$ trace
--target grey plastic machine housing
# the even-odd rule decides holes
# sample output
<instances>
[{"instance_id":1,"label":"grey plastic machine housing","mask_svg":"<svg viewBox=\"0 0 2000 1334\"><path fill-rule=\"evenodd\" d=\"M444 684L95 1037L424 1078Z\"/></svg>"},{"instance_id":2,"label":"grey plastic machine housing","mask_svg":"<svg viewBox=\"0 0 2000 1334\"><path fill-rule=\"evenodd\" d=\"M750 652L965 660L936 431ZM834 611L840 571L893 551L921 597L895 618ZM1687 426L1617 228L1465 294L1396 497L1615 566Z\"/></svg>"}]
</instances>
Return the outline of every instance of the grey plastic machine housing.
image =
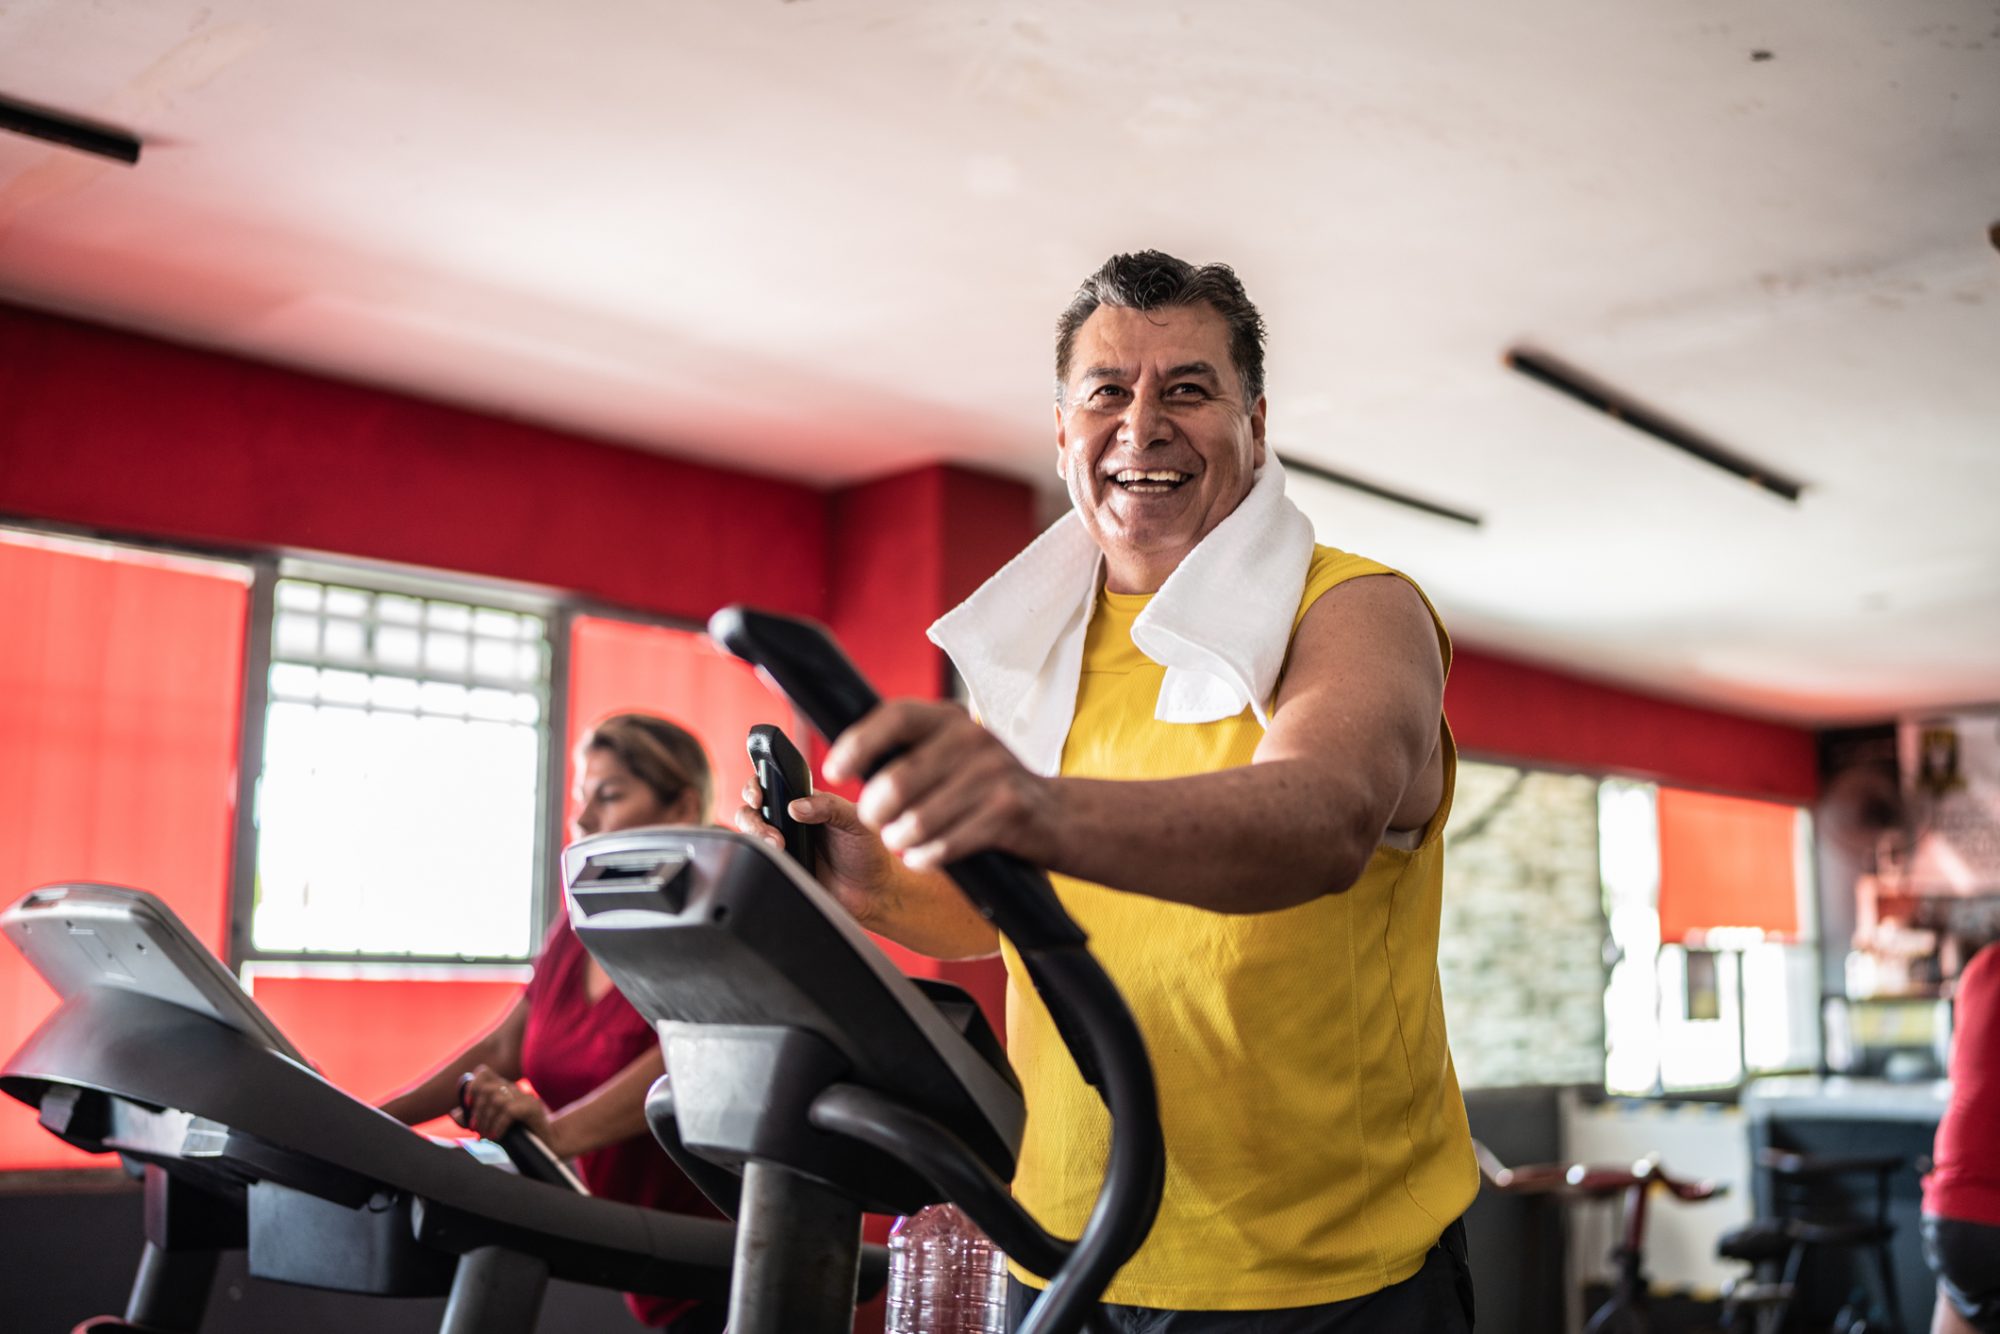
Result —
<instances>
[{"instance_id":1,"label":"grey plastic machine housing","mask_svg":"<svg viewBox=\"0 0 2000 1334\"><path fill-rule=\"evenodd\" d=\"M443 1330L532 1331L547 1277L677 1297L720 1298L728 1291L734 1227L580 1195L494 1167L459 1147L430 1140L331 1085L310 1067L223 967L159 899L141 890L78 883L36 889L0 915L0 929L56 991L62 1003L0 1069L0 1090L38 1109L44 1127L85 1151L116 1153L147 1182L147 1246L126 1318L165 1329L198 1329L217 1251L246 1247L252 1276L383 1296L451 1296Z\"/></svg>"}]
</instances>

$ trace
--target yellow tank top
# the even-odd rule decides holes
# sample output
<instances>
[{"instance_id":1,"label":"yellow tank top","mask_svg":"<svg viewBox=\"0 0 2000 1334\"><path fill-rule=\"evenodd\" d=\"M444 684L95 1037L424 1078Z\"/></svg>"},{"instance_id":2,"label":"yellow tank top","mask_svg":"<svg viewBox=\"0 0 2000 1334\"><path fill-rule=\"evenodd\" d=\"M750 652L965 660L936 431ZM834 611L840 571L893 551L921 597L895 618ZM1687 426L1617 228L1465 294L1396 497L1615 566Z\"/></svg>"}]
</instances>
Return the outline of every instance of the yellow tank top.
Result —
<instances>
[{"instance_id":1,"label":"yellow tank top","mask_svg":"<svg viewBox=\"0 0 2000 1334\"><path fill-rule=\"evenodd\" d=\"M1463 1104L1449 1055L1437 970L1443 829L1455 778L1455 748L1441 719L1446 795L1412 851L1379 846L1356 885L1286 910L1230 916L1056 876L1056 890L1131 1005L1155 1067L1168 1158L1164 1201L1152 1234L1107 1290L1105 1301L1157 1308L1246 1310L1319 1304L1368 1294L1412 1277L1442 1230L1470 1204L1479 1180ZM1136 650L1129 630L1149 596L1102 592L1088 632L1076 707L1061 766L1066 777L1161 779L1248 764L1264 732L1252 712L1207 724L1163 724L1152 717L1165 669ZM1007 948L1009 1055L1024 1084L1029 1112L1014 1192L1057 1235L1078 1236L1101 1183L1110 1127L1100 1100L1079 1076L1011 947ZM1347 578L1396 572L1354 555L1316 547L1298 614ZM1448 667L1451 648L1440 623L1438 637Z\"/></svg>"}]
</instances>

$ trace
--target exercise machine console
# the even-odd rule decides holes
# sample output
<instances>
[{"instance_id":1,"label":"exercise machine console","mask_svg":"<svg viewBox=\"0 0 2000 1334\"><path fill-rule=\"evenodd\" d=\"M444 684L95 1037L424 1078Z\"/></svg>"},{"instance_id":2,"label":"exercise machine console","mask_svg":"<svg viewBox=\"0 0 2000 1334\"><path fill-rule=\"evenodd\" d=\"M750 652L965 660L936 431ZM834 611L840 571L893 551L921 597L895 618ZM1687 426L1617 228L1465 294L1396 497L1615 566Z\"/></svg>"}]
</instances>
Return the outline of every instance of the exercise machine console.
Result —
<instances>
[{"instance_id":1,"label":"exercise machine console","mask_svg":"<svg viewBox=\"0 0 2000 1334\"><path fill-rule=\"evenodd\" d=\"M433 1141L334 1087L315 1071L223 967L158 898L144 891L78 882L35 889L0 915L0 929L59 994L60 1005L0 1069L0 1090L38 1109L43 1127L88 1152L116 1152L145 1182L146 1243L124 1319L159 1332L199 1330L220 1251L244 1248L252 1277L379 1296L448 1297L443 1334L525 1334L534 1329L548 1278L664 1295L719 1299L727 1290L734 1246L732 1225L595 1198L503 1168L454 1141Z\"/></svg>"}]
</instances>

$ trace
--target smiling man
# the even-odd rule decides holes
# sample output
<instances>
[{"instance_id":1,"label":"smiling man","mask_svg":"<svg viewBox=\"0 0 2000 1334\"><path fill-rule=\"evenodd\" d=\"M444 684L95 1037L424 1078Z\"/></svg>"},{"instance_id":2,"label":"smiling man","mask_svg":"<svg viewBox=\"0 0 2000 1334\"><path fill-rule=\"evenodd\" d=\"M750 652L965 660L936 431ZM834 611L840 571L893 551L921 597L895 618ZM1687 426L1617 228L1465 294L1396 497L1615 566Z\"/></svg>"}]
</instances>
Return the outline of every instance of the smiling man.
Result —
<instances>
[{"instance_id":1,"label":"smiling man","mask_svg":"<svg viewBox=\"0 0 2000 1334\"><path fill-rule=\"evenodd\" d=\"M1056 457L1075 508L931 631L965 676L981 721L936 702L889 701L838 740L824 766L831 777L860 776L877 756L904 747L851 805L827 793L793 804L796 817L828 826L822 878L868 927L939 958L991 954L997 938L936 869L977 849L1000 848L1043 866L1132 1007L1156 1068L1167 1149L1167 1182L1156 1228L1105 1294L1114 1327L1168 1334L1190 1331L1459 1331L1472 1325L1461 1216L1477 1189L1477 1169L1445 1036L1436 965L1444 826L1456 762L1441 703L1450 644L1429 604L1409 580L1370 560L1318 545L1266 447L1262 320L1231 269L1145 252L1114 257L1084 284L1058 323ZM1015 1191L1052 1232L1078 1234L1103 1176L1106 1119L1009 949L1008 1045L1030 1109ZM769 838L751 790L738 824ZM1034 1294L1016 1278L1015 1318Z\"/></svg>"}]
</instances>

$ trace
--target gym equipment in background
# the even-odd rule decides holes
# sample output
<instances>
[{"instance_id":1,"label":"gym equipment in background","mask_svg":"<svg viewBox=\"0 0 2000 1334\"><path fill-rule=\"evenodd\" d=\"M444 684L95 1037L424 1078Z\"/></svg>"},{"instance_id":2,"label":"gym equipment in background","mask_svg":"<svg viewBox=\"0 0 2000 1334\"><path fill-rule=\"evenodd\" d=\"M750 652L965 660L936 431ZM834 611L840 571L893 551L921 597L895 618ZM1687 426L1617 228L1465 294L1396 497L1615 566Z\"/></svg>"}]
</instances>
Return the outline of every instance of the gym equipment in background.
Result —
<instances>
[{"instance_id":1,"label":"gym equipment in background","mask_svg":"<svg viewBox=\"0 0 2000 1334\"><path fill-rule=\"evenodd\" d=\"M243 1248L255 1278L388 1297L449 1297L442 1334L529 1334L550 1277L622 1290L714 1299L727 1292L734 1228L592 1197L494 1165L485 1142L433 1141L336 1088L315 1072L222 966L157 897L136 889L65 883L34 890L0 916L0 928L59 995L61 1004L0 1069L0 1089L34 1107L50 1132L89 1152L114 1152L145 1181L146 1243L124 1319L153 1331L199 1330L220 1251ZM877 1248L867 1259L878 1283L886 1255Z\"/></svg>"}]
</instances>

